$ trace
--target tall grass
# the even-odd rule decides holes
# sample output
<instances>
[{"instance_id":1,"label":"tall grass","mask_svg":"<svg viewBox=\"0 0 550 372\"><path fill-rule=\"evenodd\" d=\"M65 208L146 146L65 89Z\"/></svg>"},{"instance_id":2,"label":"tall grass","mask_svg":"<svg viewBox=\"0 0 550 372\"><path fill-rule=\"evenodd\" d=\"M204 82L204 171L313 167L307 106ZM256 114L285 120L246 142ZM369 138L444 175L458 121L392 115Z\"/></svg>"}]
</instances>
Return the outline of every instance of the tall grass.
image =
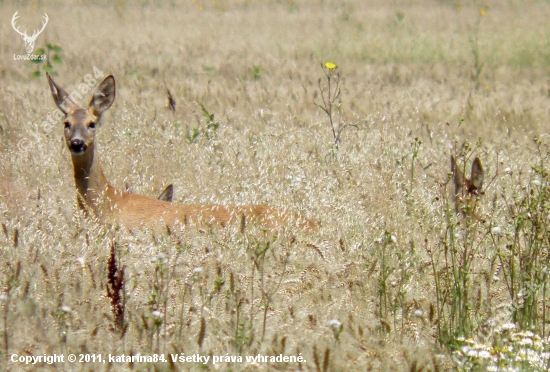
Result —
<instances>
[{"instance_id":1,"label":"tall grass","mask_svg":"<svg viewBox=\"0 0 550 372\"><path fill-rule=\"evenodd\" d=\"M235 229L216 231L127 232L83 216L77 209L69 154L61 139L61 125L45 128L39 125L54 107L46 81L33 76L36 64L11 60L13 54L23 54L23 43L7 23L0 25L2 48L0 118L0 315L0 350L6 370L71 369L70 364L27 366L10 362L10 354L31 355L81 353L128 355L174 354L229 355L302 355L304 362L223 363L222 370L438 370L500 367L517 356L522 368L547 369L547 358L535 365L521 355L546 352L548 223L548 85L547 5L543 2L424 2L232 1L77 3L20 6L21 21L31 23L37 13L48 12L50 23L38 40L37 49L49 43L63 48L62 64L56 64L57 81L72 92L95 67L117 79L117 99L97 130L97 149L108 179L120 190L128 184L133 192L154 196L172 182L176 203L268 204L305 214L321 223L318 234L291 231L269 240L260 229L244 235ZM467 147L457 159L467 170L474 156L482 159L487 179L473 219L457 214L452 200L449 158L465 142L476 143L480 145ZM320 64L337 63L340 92L337 103L344 122L357 128L339 131L319 108L319 79L326 79ZM112 365L81 363L84 369L214 370L220 366L166 362ZM2 12L9 15L18 9L5 3ZM176 106L168 108L167 90ZM473 40L471 24L478 24Z\"/></svg>"}]
</instances>

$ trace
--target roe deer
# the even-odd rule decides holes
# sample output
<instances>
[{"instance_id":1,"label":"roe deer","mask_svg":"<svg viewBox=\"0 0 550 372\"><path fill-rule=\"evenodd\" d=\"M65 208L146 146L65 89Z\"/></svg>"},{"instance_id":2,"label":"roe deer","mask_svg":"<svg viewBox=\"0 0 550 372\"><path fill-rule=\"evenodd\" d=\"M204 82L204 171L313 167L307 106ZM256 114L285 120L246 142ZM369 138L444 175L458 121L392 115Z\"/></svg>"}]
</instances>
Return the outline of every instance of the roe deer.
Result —
<instances>
[{"instance_id":1,"label":"roe deer","mask_svg":"<svg viewBox=\"0 0 550 372\"><path fill-rule=\"evenodd\" d=\"M454 156L451 155L451 170L453 178L454 188L453 201L454 199L456 213L460 213L464 215L474 215L477 200L481 195L484 177L484 170L480 160L477 156L472 163L470 179L465 178L463 171L458 168Z\"/></svg>"},{"instance_id":2,"label":"roe deer","mask_svg":"<svg viewBox=\"0 0 550 372\"><path fill-rule=\"evenodd\" d=\"M59 87L48 74L48 82L56 105L65 114L64 127L65 141L70 151L72 160L79 207L86 211L90 211L102 221L116 224L131 229L142 227L159 229L163 224L170 226L177 224L198 227L224 227L228 225L236 225L243 233L248 224L257 224L272 231L284 227L295 227L313 230L317 228L316 223L297 213L288 212L264 205L242 206L198 205L179 205L141 195L124 192L115 189L107 180L102 170L95 144L96 126L104 112L110 108L115 98L115 78L111 75L106 77L96 90L87 108L80 108L69 96L66 91Z\"/></svg>"}]
</instances>

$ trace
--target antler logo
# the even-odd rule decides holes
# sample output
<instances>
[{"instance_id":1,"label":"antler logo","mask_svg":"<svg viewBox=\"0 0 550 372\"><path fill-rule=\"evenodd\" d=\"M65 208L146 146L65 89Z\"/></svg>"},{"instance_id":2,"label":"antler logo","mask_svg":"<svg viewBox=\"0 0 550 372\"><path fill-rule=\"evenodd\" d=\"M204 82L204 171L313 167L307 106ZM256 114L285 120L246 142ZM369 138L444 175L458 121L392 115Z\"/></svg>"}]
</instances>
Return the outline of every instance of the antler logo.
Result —
<instances>
[{"instance_id":1,"label":"antler logo","mask_svg":"<svg viewBox=\"0 0 550 372\"><path fill-rule=\"evenodd\" d=\"M18 27L16 25L16 20L19 16L18 15L18 11L16 11L12 18L11 24L13 28L16 32L20 34L24 41L27 53L32 53L34 48L36 39L45 28L47 24L49 19L47 14L45 13L44 17L45 21L44 21L40 30L35 30L31 36L27 35L26 30L24 32L20 32Z\"/></svg>"}]
</instances>

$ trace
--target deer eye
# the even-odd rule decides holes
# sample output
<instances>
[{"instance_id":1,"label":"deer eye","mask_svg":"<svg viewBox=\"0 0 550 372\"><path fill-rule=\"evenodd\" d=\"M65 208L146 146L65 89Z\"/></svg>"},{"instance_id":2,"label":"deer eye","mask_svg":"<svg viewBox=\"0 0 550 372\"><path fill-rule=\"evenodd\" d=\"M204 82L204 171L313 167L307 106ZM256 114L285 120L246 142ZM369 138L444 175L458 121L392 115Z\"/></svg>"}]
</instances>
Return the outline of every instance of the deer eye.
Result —
<instances>
[{"instance_id":1,"label":"deer eye","mask_svg":"<svg viewBox=\"0 0 550 372\"><path fill-rule=\"evenodd\" d=\"M96 124L95 122L91 122L88 126L89 129L95 129L96 125Z\"/></svg>"},{"instance_id":2,"label":"deer eye","mask_svg":"<svg viewBox=\"0 0 550 372\"><path fill-rule=\"evenodd\" d=\"M64 121L64 128L66 129L70 129L71 125L67 120L65 123Z\"/></svg>"}]
</instances>

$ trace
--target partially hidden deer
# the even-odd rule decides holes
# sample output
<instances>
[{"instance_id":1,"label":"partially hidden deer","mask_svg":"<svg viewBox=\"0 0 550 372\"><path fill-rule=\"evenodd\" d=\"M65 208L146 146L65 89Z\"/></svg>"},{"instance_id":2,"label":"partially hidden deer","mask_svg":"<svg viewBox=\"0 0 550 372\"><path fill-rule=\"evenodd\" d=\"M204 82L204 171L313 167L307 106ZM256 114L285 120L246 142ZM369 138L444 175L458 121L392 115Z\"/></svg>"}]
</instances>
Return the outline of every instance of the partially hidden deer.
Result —
<instances>
[{"instance_id":1,"label":"partially hidden deer","mask_svg":"<svg viewBox=\"0 0 550 372\"><path fill-rule=\"evenodd\" d=\"M455 204L455 208L456 212L465 216L475 216L475 211L478 198L481 196L484 177L485 173L480 159L477 156L472 163L471 170L471 174L469 179L464 176L464 172L458 167L454 157L451 154L451 171L453 178L454 189L453 200Z\"/></svg>"},{"instance_id":2,"label":"partially hidden deer","mask_svg":"<svg viewBox=\"0 0 550 372\"><path fill-rule=\"evenodd\" d=\"M190 227L201 228L209 227L220 228L231 225L238 227L242 233L251 224L265 228L272 231L287 227L311 230L317 229L317 223L299 214L264 205L240 206L205 205L181 205L137 194L132 194L115 189L107 180L102 169L96 146L95 137L97 126L103 113L111 107L115 98L115 78L111 75L105 78L95 91L87 108L82 108L72 101L67 92L57 85L49 74L47 76L52 95L56 105L64 115L64 135L67 147L70 150L79 207L86 211L90 211L102 221L132 229L146 227L158 230L165 225L169 227L179 224Z\"/></svg>"}]
</instances>

